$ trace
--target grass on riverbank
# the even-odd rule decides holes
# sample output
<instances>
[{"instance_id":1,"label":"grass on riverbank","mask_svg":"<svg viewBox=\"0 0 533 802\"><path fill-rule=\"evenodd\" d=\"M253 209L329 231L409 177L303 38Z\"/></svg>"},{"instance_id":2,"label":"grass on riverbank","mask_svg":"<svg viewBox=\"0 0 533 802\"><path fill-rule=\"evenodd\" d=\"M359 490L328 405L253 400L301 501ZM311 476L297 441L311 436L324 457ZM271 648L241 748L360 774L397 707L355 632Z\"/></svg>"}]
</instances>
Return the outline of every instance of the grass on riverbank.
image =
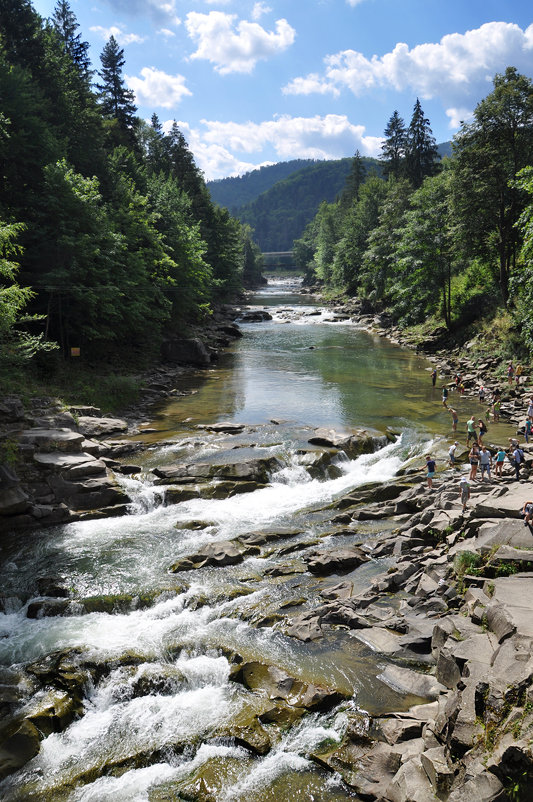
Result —
<instances>
[{"instance_id":1,"label":"grass on riverbank","mask_svg":"<svg viewBox=\"0 0 533 802\"><path fill-rule=\"evenodd\" d=\"M135 403L139 399L142 386L142 377L140 373L146 365L133 365L128 359L119 365L102 363L90 365L80 362L66 361L54 354L52 360L51 355L41 363L37 362L14 366L0 365L0 396L11 395L19 395L23 402L34 396L48 396L60 399L66 404L82 404L100 407L104 413L117 412Z\"/></svg>"}]
</instances>

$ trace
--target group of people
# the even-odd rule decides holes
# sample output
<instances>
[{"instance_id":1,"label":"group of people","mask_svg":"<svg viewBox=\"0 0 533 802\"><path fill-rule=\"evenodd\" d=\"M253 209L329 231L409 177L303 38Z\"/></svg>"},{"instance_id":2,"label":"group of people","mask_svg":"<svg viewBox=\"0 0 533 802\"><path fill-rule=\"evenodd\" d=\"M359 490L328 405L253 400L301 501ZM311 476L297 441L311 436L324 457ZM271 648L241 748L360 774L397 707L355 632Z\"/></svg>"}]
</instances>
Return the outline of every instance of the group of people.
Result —
<instances>
[{"instance_id":1,"label":"group of people","mask_svg":"<svg viewBox=\"0 0 533 802\"><path fill-rule=\"evenodd\" d=\"M520 480L520 471L525 459L524 452L516 438L509 438L509 445L507 449L502 446L493 452L484 444L483 439L489 429L485 420L472 415L466 423L466 444L469 449L468 459L470 467L469 475L465 474L460 478L459 493L464 512L470 497L470 482L490 480L493 468L495 477L501 477L506 459L514 468L516 480ZM495 422L499 421L501 404L501 392L496 388L489 396L485 417L489 422L491 414ZM452 416L452 432L457 432L459 417L456 409L448 405L449 389L447 385L442 385L442 404ZM433 481L436 470L436 459L427 454L425 464L428 489L433 489ZM525 440L528 444L533 432L533 394L529 399L525 429ZM507 375L510 385L514 380L518 384L523 371L521 364L515 367L509 362ZM449 466L453 468L457 465L456 452L460 442L456 440L449 448ZM525 502L522 512L526 524L533 520L533 502ZM461 375L458 372L455 376L455 387L462 395L465 391ZM486 403L487 391L481 384L478 390L479 404ZM435 388L437 378L436 367L432 372L432 383Z\"/></svg>"}]
</instances>

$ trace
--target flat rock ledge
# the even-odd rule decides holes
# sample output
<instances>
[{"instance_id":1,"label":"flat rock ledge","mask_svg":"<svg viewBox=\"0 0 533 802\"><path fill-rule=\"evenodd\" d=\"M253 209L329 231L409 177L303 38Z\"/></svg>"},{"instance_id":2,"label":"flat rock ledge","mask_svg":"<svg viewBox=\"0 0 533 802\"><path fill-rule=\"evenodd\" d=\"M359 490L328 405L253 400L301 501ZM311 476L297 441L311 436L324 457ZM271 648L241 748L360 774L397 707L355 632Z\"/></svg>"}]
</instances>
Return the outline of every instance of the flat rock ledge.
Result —
<instances>
[{"instance_id":1,"label":"flat rock ledge","mask_svg":"<svg viewBox=\"0 0 533 802\"><path fill-rule=\"evenodd\" d=\"M119 466L115 456L133 452L139 444L125 442L120 444L110 440L111 436L124 433L128 428L127 422L121 419L104 417L98 408L77 406L65 411L54 399L34 400L34 409L29 411L12 399L7 399L0 409L0 425L6 452L12 452L12 463L0 463L0 534L19 532L56 524L92 518L118 516L126 513L130 499L115 479L112 469Z\"/></svg>"}]
</instances>

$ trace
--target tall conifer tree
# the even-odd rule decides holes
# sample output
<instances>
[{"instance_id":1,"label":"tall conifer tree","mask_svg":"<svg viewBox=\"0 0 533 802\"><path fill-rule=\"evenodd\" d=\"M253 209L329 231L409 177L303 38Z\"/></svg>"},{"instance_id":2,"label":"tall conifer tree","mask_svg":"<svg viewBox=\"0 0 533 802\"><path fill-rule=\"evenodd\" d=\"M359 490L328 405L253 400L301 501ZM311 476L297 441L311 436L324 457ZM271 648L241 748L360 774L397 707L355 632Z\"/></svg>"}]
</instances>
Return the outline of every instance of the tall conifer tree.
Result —
<instances>
[{"instance_id":1,"label":"tall conifer tree","mask_svg":"<svg viewBox=\"0 0 533 802\"><path fill-rule=\"evenodd\" d=\"M388 122L384 132L385 138L382 147L382 155L381 157L384 162L384 168L383 172L387 176L391 175L395 178L399 178L404 172L404 163L406 154L407 142L407 133L404 122L396 109Z\"/></svg>"},{"instance_id":2,"label":"tall conifer tree","mask_svg":"<svg viewBox=\"0 0 533 802\"><path fill-rule=\"evenodd\" d=\"M354 201L358 200L360 189L366 177L366 168L362 160L359 150L356 150L352 162L350 171L346 179L344 188L341 197L341 205L345 207L350 205Z\"/></svg>"},{"instance_id":3,"label":"tall conifer tree","mask_svg":"<svg viewBox=\"0 0 533 802\"><path fill-rule=\"evenodd\" d=\"M89 44L81 39L81 33L77 32L79 26L75 14L73 13L67 0L58 0L54 10L52 20L54 27L64 44L65 49L68 54L77 68L80 76L89 82L91 74L90 61L88 53L89 48Z\"/></svg>"},{"instance_id":4,"label":"tall conifer tree","mask_svg":"<svg viewBox=\"0 0 533 802\"><path fill-rule=\"evenodd\" d=\"M413 111L412 118L407 133L406 163L407 175L415 189L421 186L425 177L433 175L437 172L436 165L438 154L435 138L433 136L429 121L424 115L419 99L417 98Z\"/></svg>"},{"instance_id":5,"label":"tall conifer tree","mask_svg":"<svg viewBox=\"0 0 533 802\"><path fill-rule=\"evenodd\" d=\"M102 67L98 74L102 80L101 84L96 85L100 93L101 108L105 116L117 120L121 131L131 131L135 121L136 108L134 104L134 95L132 91L126 88L122 74L122 69L125 63L124 50L120 48L115 38L112 34L100 55Z\"/></svg>"}]
</instances>

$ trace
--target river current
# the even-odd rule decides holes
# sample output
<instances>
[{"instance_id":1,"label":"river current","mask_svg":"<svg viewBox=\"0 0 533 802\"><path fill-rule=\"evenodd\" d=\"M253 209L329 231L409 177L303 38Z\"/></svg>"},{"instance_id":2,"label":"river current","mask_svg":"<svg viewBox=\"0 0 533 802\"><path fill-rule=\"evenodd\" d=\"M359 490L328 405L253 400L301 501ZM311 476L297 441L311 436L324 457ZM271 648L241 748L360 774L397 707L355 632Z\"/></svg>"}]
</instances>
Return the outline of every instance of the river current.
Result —
<instances>
[{"instance_id":1,"label":"river current","mask_svg":"<svg viewBox=\"0 0 533 802\"><path fill-rule=\"evenodd\" d=\"M334 630L318 642L305 643L286 636L276 625L276 611L313 607L319 589L339 581L339 576L320 580L300 570L290 547L304 541L328 546L374 540L385 525L378 521L361 524L351 537L332 529L330 503L363 483L390 480L405 463L427 451L435 440L450 434L451 422L431 382L426 359L364 332L350 321L332 322L332 311L315 307L287 280L268 285L253 302L272 311L273 321L242 324L243 334L213 368L186 381L191 394L158 406L143 440L149 447L142 457L143 474L119 479L133 500L129 516L76 523L30 535L3 552L2 578L9 611L0 616L0 665L23 665L59 651L78 650L86 662L108 664L101 679L84 687L83 714L62 731L43 738L40 752L26 766L0 783L0 798L6 802L41 800L48 802L155 802L186 799L215 799L221 802L305 800L328 802L355 797L336 775L326 774L309 757L317 748L342 739L348 711L359 709L372 713L403 709L413 702L379 679L386 663L350 631ZM232 680L230 654L281 668L302 681L340 689L350 698L330 712L308 714L283 731L265 756L254 755L223 734L262 711L263 700ZM166 507L150 469L177 462L214 461L236 447L243 454L273 454L283 466L274 472L267 487L228 499L194 499ZM392 429L400 436L376 453L338 462L335 478L312 478L298 457L308 429L319 426L340 429L363 426L382 431ZM287 527L289 545L282 559L294 562L295 573L278 575L269 570L280 563L280 552L246 558L240 565L170 574L169 566L207 543L234 538L247 533ZM67 583L73 600L66 615L28 619L37 576L57 576ZM384 559L367 562L348 576L357 592L391 564ZM219 421L245 423L244 432L230 437L197 427ZM89 612L74 600L107 600Z\"/></svg>"}]
</instances>

